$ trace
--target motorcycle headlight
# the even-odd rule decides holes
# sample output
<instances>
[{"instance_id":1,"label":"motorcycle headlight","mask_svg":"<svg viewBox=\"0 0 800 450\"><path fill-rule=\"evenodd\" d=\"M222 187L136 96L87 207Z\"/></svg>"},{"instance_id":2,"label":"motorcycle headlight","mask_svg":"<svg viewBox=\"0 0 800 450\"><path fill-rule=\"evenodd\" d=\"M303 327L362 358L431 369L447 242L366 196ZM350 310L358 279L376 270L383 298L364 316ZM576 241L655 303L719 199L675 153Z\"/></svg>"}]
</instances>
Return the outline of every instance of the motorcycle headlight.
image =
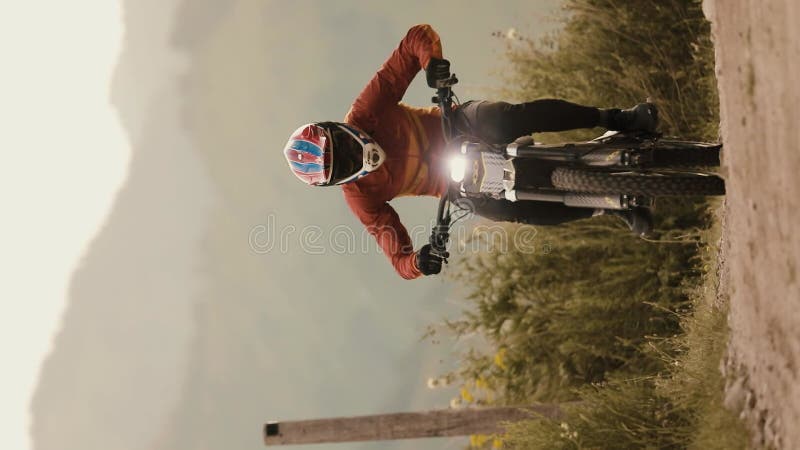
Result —
<instances>
[{"instance_id":1,"label":"motorcycle headlight","mask_svg":"<svg viewBox=\"0 0 800 450\"><path fill-rule=\"evenodd\" d=\"M461 155L456 155L451 158L449 162L450 168L450 175L451 179L455 182L461 182L464 178L465 173L467 164L466 158Z\"/></svg>"}]
</instances>

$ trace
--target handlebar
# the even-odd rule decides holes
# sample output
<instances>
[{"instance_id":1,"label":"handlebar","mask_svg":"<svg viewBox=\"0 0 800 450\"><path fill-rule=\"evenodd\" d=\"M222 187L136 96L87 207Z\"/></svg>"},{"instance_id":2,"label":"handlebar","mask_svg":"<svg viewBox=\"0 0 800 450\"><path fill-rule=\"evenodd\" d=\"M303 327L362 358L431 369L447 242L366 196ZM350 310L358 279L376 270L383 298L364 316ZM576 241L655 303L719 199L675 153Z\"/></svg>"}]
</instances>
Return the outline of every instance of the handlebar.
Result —
<instances>
[{"instance_id":1,"label":"handlebar","mask_svg":"<svg viewBox=\"0 0 800 450\"><path fill-rule=\"evenodd\" d=\"M455 127L453 121L453 95L452 86L459 82L454 73L447 79L437 81L437 94L432 98L432 102L438 105L442 115L442 124L445 141L449 142L455 134Z\"/></svg>"},{"instance_id":2,"label":"handlebar","mask_svg":"<svg viewBox=\"0 0 800 450\"><path fill-rule=\"evenodd\" d=\"M436 224L433 228L429 240L431 247L431 253L442 258L446 263L449 256L447 249L447 244L449 240L449 232L451 219L449 211L445 211L445 207L449 200L447 193L440 198Z\"/></svg>"},{"instance_id":3,"label":"handlebar","mask_svg":"<svg viewBox=\"0 0 800 450\"><path fill-rule=\"evenodd\" d=\"M451 217L449 206L451 195L451 189L447 189L440 199L437 211L436 222L429 239L431 247L431 253L442 258L446 264L449 254L447 251L447 244L449 241L449 233L451 221ZM453 97L452 86L459 82L454 74L447 79L437 81L437 94L432 98L432 102L438 105L441 112L443 134L446 144L455 136L456 132L453 114Z\"/></svg>"}]
</instances>

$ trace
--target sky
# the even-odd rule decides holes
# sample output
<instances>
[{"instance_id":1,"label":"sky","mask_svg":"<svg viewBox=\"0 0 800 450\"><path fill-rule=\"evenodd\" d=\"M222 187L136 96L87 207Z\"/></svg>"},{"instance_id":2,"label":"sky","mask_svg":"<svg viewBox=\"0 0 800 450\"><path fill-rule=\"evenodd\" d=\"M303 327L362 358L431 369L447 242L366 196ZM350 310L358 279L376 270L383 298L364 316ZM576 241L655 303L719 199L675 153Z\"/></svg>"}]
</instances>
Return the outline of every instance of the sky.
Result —
<instances>
[{"instance_id":1,"label":"sky","mask_svg":"<svg viewBox=\"0 0 800 450\"><path fill-rule=\"evenodd\" d=\"M80 267L124 187L128 184L133 150L110 99L111 85L123 43L122 11L119 2L92 0L77 4L36 0L17 2L0 0L0 54L2 58L0 100L0 197L2 208L0 271L0 296L6 314L0 315L0 345L4 361L0 391L1 449L31 449L29 406L43 358L50 351L64 311L73 273ZM363 66L358 74L343 72L331 79L344 85L340 90L321 81L312 92L322 97L324 113L336 115L371 75L371 71L400 37L404 25L437 18L453 36L458 22L446 21L451 5L446 2L423 3L427 20L418 20L420 7L391 13L390 8L348 13L374 21L364 29L378 34L373 45L365 45ZM460 93L475 96L489 79L488 49L478 58L474 45L492 47L486 29L472 40L458 43L443 37L446 56L454 56L453 67L462 80ZM196 65L224 56L237 41L226 41L237 26L237 12L213 11L208 17L232 17L230 25L208 24L224 31L215 31L221 49L205 48ZM310 114L308 106L296 108L278 119L280 129L285 129ZM398 208L404 216L427 217L429 208L403 200ZM417 82L408 93L412 103L423 104L430 94L424 84ZM362 35L351 31L339 37L342 46L362 45ZM529 11L524 1L505 2L507 16ZM353 16L328 11L326 27L334 20L347 25ZM235 166L212 165L210 171L251 171L246 163ZM145 124L148 116L126 117L128 124ZM382 261L378 261L381 277L395 277ZM136 82L146 87L153 69ZM270 143L281 144L285 136L268 136ZM251 215L241 221L250 227L258 223ZM152 81L148 94L157 92L158 82ZM222 208L228 213L236 213L235 205ZM220 201L227 199L224 191L215 193ZM262 218L269 210L263 208L255 213ZM135 102L138 92L131 92L128 101ZM296 41L296 45L320 45ZM222 96L238 93L223 90ZM435 282L425 279L423 287ZM233 100L247 102L245 96ZM235 203L236 195L227 196Z\"/></svg>"},{"instance_id":2,"label":"sky","mask_svg":"<svg viewBox=\"0 0 800 450\"><path fill-rule=\"evenodd\" d=\"M112 1L92 0L78 3L32 0L23 2L2 1L0 18L0 54L2 58L0 93L0 153L0 201L2 205L0 289L4 312L0 317L0 346L3 357L0 414L0 449L25 449L30 447L28 406L43 356L48 350L62 310L70 275L91 236L98 230L108 212L116 192L124 181L130 148L108 100L109 82L119 51L122 35L119 5Z\"/></svg>"}]
</instances>

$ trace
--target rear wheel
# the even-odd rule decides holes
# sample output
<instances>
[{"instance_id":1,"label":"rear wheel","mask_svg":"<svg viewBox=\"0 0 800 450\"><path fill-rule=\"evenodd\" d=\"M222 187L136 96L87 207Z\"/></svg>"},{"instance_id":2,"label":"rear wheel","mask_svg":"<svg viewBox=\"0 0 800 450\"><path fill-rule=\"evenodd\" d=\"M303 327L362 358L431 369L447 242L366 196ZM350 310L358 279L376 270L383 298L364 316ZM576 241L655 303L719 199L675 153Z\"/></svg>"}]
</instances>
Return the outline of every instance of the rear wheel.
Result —
<instances>
[{"instance_id":1,"label":"rear wheel","mask_svg":"<svg viewBox=\"0 0 800 450\"><path fill-rule=\"evenodd\" d=\"M653 161L646 166L659 167L671 167L712 166L720 166L720 151L723 144L663 139L659 139L655 144L653 151Z\"/></svg>"},{"instance_id":2,"label":"rear wheel","mask_svg":"<svg viewBox=\"0 0 800 450\"><path fill-rule=\"evenodd\" d=\"M551 176L552 183L557 189L574 192L658 196L711 195L725 195L724 180L715 175L691 172L662 170L644 171L619 171L591 168L575 168L559 167L554 170Z\"/></svg>"}]
</instances>

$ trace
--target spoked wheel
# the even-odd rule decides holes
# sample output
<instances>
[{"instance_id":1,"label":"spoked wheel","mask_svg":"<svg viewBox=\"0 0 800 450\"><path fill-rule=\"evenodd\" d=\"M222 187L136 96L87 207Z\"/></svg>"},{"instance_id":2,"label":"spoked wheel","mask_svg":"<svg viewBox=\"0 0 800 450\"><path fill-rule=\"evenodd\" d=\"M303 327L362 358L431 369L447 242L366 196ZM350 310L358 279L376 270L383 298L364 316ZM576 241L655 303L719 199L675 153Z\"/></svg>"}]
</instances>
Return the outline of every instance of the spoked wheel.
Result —
<instances>
[{"instance_id":1,"label":"spoked wheel","mask_svg":"<svg viewBox=\"0 0 800 450\"><path fill-rule=\"evenodd\" d=\"M717 143L712 143L666 139L660 139L654 144L652 163L646 165L654 167L671 167L712 166L720 166L720 151L723 144Z\"/></svg>"},{"instance_id":2,"label":"spoked wheel","mask_svg":"<svg viewBox=\"0 0 800 450\"><path fill-rule=\"evenodd\" d=\"M551 177L552 184L558 189L575 192L619 194L653 196L719 195L725 195L724 180L715 175L696 172L661 170L626 171L591 168L577 168L559 167L554 170Z\"/></svg>"}]
</instances>

